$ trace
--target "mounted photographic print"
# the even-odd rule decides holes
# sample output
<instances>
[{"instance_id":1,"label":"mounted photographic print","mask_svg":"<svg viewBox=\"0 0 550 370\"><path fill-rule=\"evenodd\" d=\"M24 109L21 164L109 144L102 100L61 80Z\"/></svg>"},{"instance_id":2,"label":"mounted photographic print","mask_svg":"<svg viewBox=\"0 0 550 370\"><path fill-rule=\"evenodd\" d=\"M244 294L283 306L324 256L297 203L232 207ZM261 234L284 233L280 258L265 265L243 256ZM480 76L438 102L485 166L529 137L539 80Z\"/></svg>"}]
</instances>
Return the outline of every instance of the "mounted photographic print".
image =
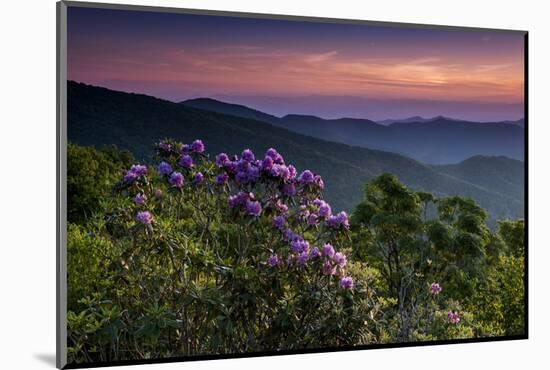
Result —
<instances>
[{"instance_id":1,"label":"mounted photographic print","mask_svg":"<svg viewBox=\"0 0 550 370\"><path fill-rule=\"evenodd\" d=\"M58 368L69 368L425 345L527 338L527 201L527 31L484 29L89 3L60 2L58 14Z\"/></svg>"}]
</instances>

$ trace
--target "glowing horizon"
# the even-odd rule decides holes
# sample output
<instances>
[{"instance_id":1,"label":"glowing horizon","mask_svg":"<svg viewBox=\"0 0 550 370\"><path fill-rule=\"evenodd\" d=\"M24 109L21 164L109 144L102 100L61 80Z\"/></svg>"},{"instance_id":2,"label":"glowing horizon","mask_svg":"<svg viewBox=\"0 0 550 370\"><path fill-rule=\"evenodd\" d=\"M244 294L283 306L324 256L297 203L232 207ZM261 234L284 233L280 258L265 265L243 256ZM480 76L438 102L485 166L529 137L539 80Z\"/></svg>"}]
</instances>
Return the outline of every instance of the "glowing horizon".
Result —
<instances>
[{"instance_id":1,"label":"glowing horizon","mask_svg":"<svg viewBox=\"0 0 550 370\"><path fill-rule=\"evenodd\" d=\"M225 97L236 102L246 103L247 99L238 98L259 96L286 99L297 97L332 96L405 101L421 100L441 102L439 110L433 111L442 115L484 118L494 117L521 118L523 114L524 85L523 34L488 31L429 29L244 18L81 8L68 8L68 79L125 91L143 93L174 101L197 97ZM346 116L346 109L340 106L324 115ZM263 108L269 111L277 110L276 103L269 103ZM415 104L410 104L410 115L417 115ZM484 111L474 107L486 106ZM298 103L294 109L302 110Z\"/></svg>"}]
</instances>

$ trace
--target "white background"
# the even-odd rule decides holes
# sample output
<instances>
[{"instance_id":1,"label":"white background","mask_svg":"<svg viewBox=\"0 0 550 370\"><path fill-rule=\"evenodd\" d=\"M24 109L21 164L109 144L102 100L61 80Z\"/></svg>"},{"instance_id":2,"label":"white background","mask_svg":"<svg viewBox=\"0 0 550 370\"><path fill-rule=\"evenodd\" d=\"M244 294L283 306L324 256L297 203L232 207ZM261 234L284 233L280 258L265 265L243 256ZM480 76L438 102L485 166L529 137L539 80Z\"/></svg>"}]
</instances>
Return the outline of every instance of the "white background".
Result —
<instances>
[{"instance_id":1,"label":"white background","mask_svg":"<svg viewBox=\"0 0 550 370\"><path fill-rule=\"evenodd\" d=\"M55 155L56 130L55 115L55 2L51 0L11 0L2 2L0 29L0 72L0 164L0 369L30 369L53 368L55 361ZM491 369L550 368L549 292L550 248L546 217L550 212L548 185L550 83L549 78L550 61L549 12L543 8L546 1L506 0L474 0L436 1L413 0L345 1L255 0L150 1L126 0L134 4L297 15L500 28L526 29L530 31L530 54L529 58L530 142L530 203L530 340L521 341L317 354L141 366L141 369L275 369L290 367L324 369L345 368L469 369Z\"/></svg>"}]
</instances>

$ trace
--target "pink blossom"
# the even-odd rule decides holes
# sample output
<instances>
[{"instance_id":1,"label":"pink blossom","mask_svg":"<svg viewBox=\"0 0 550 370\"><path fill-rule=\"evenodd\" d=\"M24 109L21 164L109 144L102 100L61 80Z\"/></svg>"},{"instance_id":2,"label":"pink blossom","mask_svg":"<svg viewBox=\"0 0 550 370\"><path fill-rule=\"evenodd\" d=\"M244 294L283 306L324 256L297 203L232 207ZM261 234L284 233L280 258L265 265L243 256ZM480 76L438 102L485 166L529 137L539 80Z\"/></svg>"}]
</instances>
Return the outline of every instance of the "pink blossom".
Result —
<instances>
[{"instance_id":1,"label":"pink blossom","mask_svg":"<svg viewBox=\"0 0 550 370\"><path fill-rule=\"evenodd\" d=\"M439 294L442 290L442 289L439 283L433 282L430 289L431 290L431 294L435 296Z\"/></svg>"},{"instance_id":2,"label":"pink blossom","mask_svg":"<svg viewBox=\"0 0 550 370\"><path fill-rule=\"evenodd\" d=\"M329 262L331 261L325 261L325 263L323 265L323 274L328 275L335 275L336 273L336 266L334 266Z\"/></svg>"},{"instance_id":3,"label":"pink blossom","mask_svg":"<svg viewBox=\"0 0 550 370\"><path fill-rule=\"evenodd\" d=\"M455 311L449 311L447 316L450 323L454 325L457 325L460 321L461 320L459 314Z\"/></svg>"}]
</instances>

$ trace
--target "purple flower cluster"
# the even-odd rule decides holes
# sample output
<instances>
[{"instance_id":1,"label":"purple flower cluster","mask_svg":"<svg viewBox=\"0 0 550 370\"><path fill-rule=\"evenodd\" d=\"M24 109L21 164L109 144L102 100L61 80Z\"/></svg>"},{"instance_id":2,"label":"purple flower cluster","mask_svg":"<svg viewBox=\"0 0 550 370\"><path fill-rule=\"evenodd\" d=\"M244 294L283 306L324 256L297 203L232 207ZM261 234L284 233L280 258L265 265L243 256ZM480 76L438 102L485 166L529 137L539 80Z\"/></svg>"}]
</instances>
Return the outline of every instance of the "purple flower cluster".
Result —
<instances>
[{"instance_id":1,"label":"purple flower cluster","mask_svg":"<svg viewBox=\"0 0 550 370\"><path fill-rule=\"evenodd\" d=\"M288 205L287 205L279 199L275 198L271 198L271 208L277 213L281 215L286 216L289 214L289 209Z\"/></svg>"},{"instance_id":2,"label":"purple flower cluster","mask_svg":"<svg viewBox=\"0 0 550 370\"><path fill-rule=\"evenodd\" d=\"M285 217L282 215L278 215L274 217L273 218L273 226L278 229L281 230L284 228L286 221Z\"/></svg>"},{"instance_id":3,"label":"purple flower cluster","mask_svg":"<svg viewBox=\"0 0 550 370\"><path fill-rule=\"evenodd\" d=\"M260 172L257 167L243 160L237 162L237 169L238 171L235 176L235 179L237 183L242 185L256 182L260 176Z\"/></svg>"},{"instance_id":4,"label":"purple flower cluster","mask_svg":"<svg viewBox=\"0 0 550 370\"><path fill-rule=\"evenodd\" d=\"M321 252L318 247L314 247L312 250L310 255L311 259L313 259L321 257Z\"/></svg>"},{"instance_id":5,"label":"purple flower cluster","mask_svg":"<svg viewBox=\"0 0 550 370\"><path fill-rule=\"evenodd\" d=\"M268 174L273 177L277 177L282 179L286 181L290 179L290 173L288 169L285 165L274 164L269 171Z\"/></svg>"},{"instance_id":6,"label":"purple flower cluster","mask_svg":"<svg viewBox=\"0 0 550 370\"><path fill-rule=\"evenodd\" d=\"M152 214L148 211L139 211L136 216L136 220L140 223L144 225L149 225L152 223L153 219L153 218Z\"/></svg>"},{"instance_id":7,"label":"purple flower cluster","mask_svg":"<svg viewBox=\"0 0 550 370\"><path fill-rule=\"evenodd\" d=\"M312 213L310 213L307 217L307 224L310 225L316 225L318 221L318 216L316 214Z\"/></svg>"},{"instance_id":8,"label":"purple flower cluster","mask_svg":"<svg viewBox=\"0 0 550 370\"><path fill-rule=\"evenodd\" d=\"M216 165L223 170L240 185L254 184L264 176L273 179L279 179L283 182L282 186L286 185L284 193L291 197L295 192L294 186L290 186L296 177L297 172L295 167L291 165L286 166L282 156L274 149L271 148L266 151L263 160L257 160L252 150L246 149L242 152L240 158L235 156L231 158L225 153L221 153L216 156Z\"/></svg>"},{"instance_id":9,"label":"purple flower cluster","mask_svg":"<svg viewBox=\"0 0 550 370\"><path fill-rule=\"evenodd\" d=\"M304 170L299 175L297 170L292 164L286 164L282 155L273 148L268 149L262 157L257 158L254 152L250 149L243 150L240 156L220 153L215 158L216 171L214 184L219 188L209 188L206 179L211 173L193 171L205 151L204 143L198 139L189 144L179 144L166 141L157 144L157 152L163 160L157 166L158 174L163 177L172 188L181 189L186 182L196 186L203 185L211 191L225 192L235 188L235 193L227 197L228 208L236 215L258 219L261 224L263 216L270 217L273 228L279 231L288 245L288 250L284 258L274 253L267 258L266 265L272 268L283 265L285 259L289 268L295 267L308 270L318 268L320 274L339 277L339 287L348 290L353 289L354 285L353 279L345 274L348 260L345 254L337 251L329 242L319 247L311 245L308 240L310 233L321 232L318 236L331 235L322 233L324 226L333 229L344 230L349 228L348 215L344 212L333 215L331 207L321 196L324 183L321 177L310 170ZM130 183L147 174L147 167L139 164L134 166L125 174L124 181ZM148 211L139 211L136 217L137 222L149 226L153 221L153 215ZM134 198L135 204L144 208L147 198L143 192L139 192ZM296 222L302 223L295 230L303 230L303 234L296 233L289 226L294 227ZM162 198L162 190L157 188L154 192L154 198Z\"/></svg>"},{"instance_id":10,"label":"purple flower cluster","mask_svg":"<svg viewBox=\"0 0 550 370\"><path fill-rule=\"evenodd\" d=\"M242 153L240 159L235 156L232 161L225 153L221 153L217 156L216 160L218 167L225 169L226 173L229 175L233 175L236 182L241 185L252 184L259 180L261 173L261 161L256 161L254 153L249 149L245 149Z\"/></svg>"},{"instance_id":11,"label":"purple flower cluster","mask_svg":"<svg viewBox=\"0 0 550 370\"><path fill-rule=\"evenodd\" d=\"M455 311L449 311L447 315L448 319L449 322L454 325L457 325L460 321L461 320L459 314Z\"/></svg>"},{"instance_id":12,"label":"purple flower cluster","mask_svg":"<svg viewBox=\"0 0 550 370\"><path fill-rule=\"evenodd\" d=\"M241 159L249 163L255 161L255 157L253 152L249 149L245 149L242 153L241 155Z\"/></svg>"},{"instance_id":13,"label":"purple flower cluster","mask_svg":"<svg viewBox=\"0 0 550 370\"><path fill-rule=\"evenodd\" d=\"M230 162L228 155L225 153L221 153L216 156L216 164L219 168L223 168L227 162Z\"/></svg>"},{"instance_id":14,"label":"purple flower cluster","mask_svg":"<svg viewBox=\"0 0 550 370\"><path fill-rule=\"evenodd\" d=\"M256 200L253 193L249 193L239 192L239 193L228 198L228 207L236 211L240 210L244 210L246 214L251 216L258 217L262 214L262 207L260 202Z\"/></svg>"},{"instance_id":15,"label":"purple flower cluster","mask_svg":"<svg viewBox=\"0 0 550 370\"><path fill-rule=\"evenodd\" d=\"M128 170L125 174L123 178L123 181L128 184L130 184L134 182L140 178L146 175L148 170L147 166L138 164L131 166L130 170Z\"/></svg>"},{"instance_id":16,"label":"purple flower cluster","mask_svg":"<svg viewBox=\"0 0 550 370\"><path fill-rule=\"evenodd\" d=\"M159 142L158 148L162 150L167 152L171 151L172 147L170 143L166 142L161 142L160 144Z\"/></svg>"},{"instance_id":17,"label":"purple flower cluster","mask_svg":"<svg viewBox=\"0 0 550 370\"><path fill-rule=\"evenodd\" d=\"M191 152L191 148L189 144L182 144L182 145L180 149L180 154L183 155L189 154Z\"/></svg>"},{"instance_id":18,"label":"purple flower cluster","mask_svg":"<svg viewBox=\"0 0 550 370\"><path fill-rule=\"evenodd\" d=\"M279 257L276 255L272 255L267 259L267 263L270 267L274 267L277 266L280 262Z\"/></svg>"},{"instance_id":19,"label":"purple flower cluster","mask_svg":"<svg viewBox=\"0 0 550 370\"><path fill-rule=\"evenodd\" d=\"M304 237L299 234L294 232L292 229L288 228L284 230L282 234L283 240L288 241L286 242L290 243L295 240L302 240L303 238Z\"/></svg>"},{"instance_id":20,"label":"purple flower cluster","mask_svg":"<svg viewBox=\"0 0 550 370\"><path fill-rule=\"evenodd\" d=\"M323 264L323 273L326 275L336 275L338 270L337 271L338 266L342 271L347 265L347 259L346 255L340 252L336 252L334 248L330 243L326 243L320 252L321 257L322 256L326 258Z\"/></svg>"},{"instance_id":21,"label":"purple flower cluster","mask_svg":"<svg viewBox=\"0 0 550 370\"><path fill-rule=\"evenodd\" d=\"M270 173L273 167L274 163L273 159L269 156L266 156L262 161L260 165L261 170L267 173Z\"/></svg>"},{"instance_id":22,"label":"purple flower cluster","mask_svg":"<svg viewBox=\"0 0 550 370\"><path fill-rule=\"evenodd\" d=\"M302 202L306 204L301 204L299 210L299 217L309 226L315 226L319 224L324 220L329 228L339 228L341 227L347 229L349 226L348 218L346 213L342 212L335 216L333 216L331 206L325 201L319 198L314 199L311 203L307 198L302 198Z\"/></svg>"},{"instance_id":23,"label":"purple flower cluster","mask_svg":"<svg viewBox=\"0 0 550 370\"><path fill-rule=\"evenodd\" d=\"M216 166L223 171L216 176L216 184L225 185L231 181L231 185L235 184L240 191L236 194L229 196L228 201L229 208L235 210L243 210L246 215L259 217L264 208L269 211L274 210L276 214L273 219L273 226L283 231L288 213L288 206L282 202L279 196L290 198L299 193L301 197L308 197L307 192L314 188L309 187L307 191L303 187L307 184L318 184L320 189L323 185L322 179L311 171L305 170L298 178L295 166L285 164L284 157L273 148L269 148L262 159L257 159L253 151L249 149L243 150L240 156L230 156L225 153L219 153L216 157ZM322 220L326 220L333 214L329 204L320 200L314 213L308 213L304 219L308 225L316 225ZM269 189L278 189L281 193L272 197L265 203L246 194L260 181ZM276 186L271 185L274 181Z\"/></svg>"},{"instance_id":24,"label":"purple flower cluster","mask_svg":"<svg viewBox=\"0 0 550 370\"><path fill-rule=\"evenodd\" d=\"M282 155L279 154L276 149L272 148L270 148L266 151L265 156L266 157L270 157L273 161L273 163L281 165L284 165L284 160L282 156Z\"/></svg>"},{"instance_id":25,"label":"purple flower cluster","mask_svg":"<svg viewBox=\"0 0 550 370\"><path fill-rule=\"evenodd\" d=\"M202 141L198 139L194 141L193 142L191 145L191 150L196 153L202 153L205 151L205 147Z\"/></svg>"},{"instance_id":26,"label":"purple flower cluster","mask_svg":"<svg viewBox=\"0 0 550 370\"><path fill-rule=\"evenodd\" d=\"M172 188L181 189L186 181L186 176L189 175L188 182L197 185L204 184L205 178L204 173L198 172L191 175L189 171L195 166L194 162L197 158L192 156L195 154L202 154L205 150L204 143L198 139L189 144L171 144L167 141L162 141L156 145L158 155L165 159L158 163L157 170L160 175L166 178L168 183ZM175 171L173 165L178 167L184 169L183 173ZM218 180L222 182L223 178ZM133 175L128 175L129 178Z\"/></svg>"},{"instance_id":27,"label":"purple flower cluster","mask_svg":"<svg viewBox=\"0 0 550 370\"><path fill-rule=\"evenodd\" d=\"M347 264L347 258L343 253L339 252L338 252L334 254L333 259L333 260L336 264L337 265L342 268L345 268Z\"/></svg>"},{"instance_id":28,"label":"purple flower cluster","mask_svg":"<svg viewBox=\"0 0 550 370\"><path fill-rule=\"evenodd\" d=\"M303 266L306 265L310 257L308 253L305 251L299 254L297 258L297 263L299 266Z\"/></svg>"},{"instance_id":29,"label":"purple flower cluster","mask_svg":"<svg viewBox=\"0 0 550 370\"><path fill-rule=\"evenodd\" d=\"M137 205L144 205L147 198L145 194L143 193L138 193L134 198L134 203Z\"/></svg>"},{"instance_id":30,"label":"purple flower cluster","mask_svg":"<svg viewBox=\"0 0 550 370\"><path fill-rule=\"evenodd\" d=\"M169 175L173 172L172 167L169 163L162 161L158 166L158 171L161 176L164 176Z\"/></svg>"},{"instance_id":31,"label":"purple flower cluster","mask_svg":"<svg viewBox=\"0 0 550 370\"><path fill-rule=\"evenodd\" d=\"M286 183L285 185L284 183L281 189L282 192L285 196L290 197L294 196L297 192L297 190L295 184L291 183Z\"/></svg>"},{"instance_id":32,"label":"purple flower cluster","mask_svg":"<svg viewBox=\"0 0 550 370\"><path fill-rule=\"evenodd\" d=\"M309 184L314 182L315 180L315 175L309 170L304 170L301 174L299 178L299 181L304 184Z\"/></svg>"},{"instance_id":33,"label":"purple flower cluster","mask_svg":"<svg viewBox=\"0 0 550 370\"><path fill-rule=\"evenodd\" d=\"M316 175L315 178L315 183L320 190L323 190L324 188L324 182L321 177L320 175Z\"/></svg>"},{"instance_id":34,"label":"purple flower cluster","mask_svg":"<svg viewBox=\"0 0 550 370\"><path fill-rule=\"evenodd\" d=\"M247 200L246 205L246 210L247 214L252 216L259 217L262 211L262 209L261 205L259 201L249 200Z\"/></svg>"},{"instance_id":35,"label":"purple flower cluster","mask_svg":"<svg viewBox=\"0 0 550 370\"><path fill-rule=\"evenodd\" d=\"M335 254L335 252L334 247L330 244L328 243L323 246L322 255L326 257L333 258Z\"/></svg>"},{"instance_id":36,"label":"purple flower cluster","mask_svg":"<svg viewBox=\"0 0 550 370\"><path fill-rule=\"evenodd\" d=\"M342 228L345 229L349 229L349 222L347 213L344 210L336 215L333 215L329 217L327 221L327 225L331 228L336 229Z\"/></svg>"},{"instance_id":37,"label":"purple flower cluster","mask_svg":"<svg viewBox=\"0 0 550 370\"><path fill-rule=\"evenodd\" d=\"M289 242L290 246L289 264L295 259L298 266L305 266L308 262L324 256L326 257L322 266L322 272L326 275L337 275L339 266L342 272L347 264L347 257L341 252L336 253L333 246L327 243L321 250L317 247L311 248L309 242L300 235L295 233L290 229L286 229L283 233L283 239Z\"/></svg>"},{"instance_id":38,"label":"purple flower cluster","mask_svg":"<svg viewBox=\"0 0 550 370\"><path fill-rule=\"evenodd\" d=\"M290 248L293 253L299 254L304 252L307 253L310 251L310 244L305 240L301 237L296 235L290 244Z\"/></svg>"},{"instance_id":39,"label":"purple flower cluster","mask_svg":"<svg viewBox=\"0 0 550 370\"><path fill-rule=\"evenodd\" d=\"M157 155L161 157L167 157L171 155L174 151L174 147L170 142L165 140L160 142L155 146Z\"/></svg>"},{"instance_id":40,"label":"purple flower cluster","mask_svg":"<svg viewBox=\"0 0 550 370\"><path fill-rule=\"evenodd\" d=\"M296 184L297 171L294 166L285 164L284 159L275 149L271 148L266 151L263 160L257 160L252 150L246 149L241 153L240 157L235 156L231 157L225 153L221 153L216 156L216 166L224 171L216 177L216 183L220 185L226 184L232 179L241 190L249 189L247 185L253 185L261 179L265 181L275 180L279 180L279 189L284 196L291 197L297 193ZM275 196L272 204L264 203L263 204L256 200L248 202L241 195L237 194L229 197L228 204L230 208L235 209L243 206L247 215L259 216L264 207L273 207L280 215L284 215L288 214L288 206ZM279 218L275 220L274 227L282 229L285 223ZM313 216L309 220L310 224L317 224L317 216ZM315 176L311 171L307 171L311 174L311 182L315 182Z\"/></svg>"},{"instance_id":41,"label":"purple flower cluster","mask_svg":"<svg viewBox=\"0 0 550 370\"><path fill-rule=\"evenodd\" d=\"M326 243L321 250L317 247L312 248L311 250L309 242L300 235L295 233L290 229L286 229L283 233L283 239L289 242L291 255L289 255L288 262L290 265L295 259L297 266L305 266L311 261L319 258L324 257L322 265L322 273L329 276L338 275L343 276L344 270L347 265L347 259L346 255L340 252L336 252L332 244ZM350 277L346 277L340 284L343 289L353 289L353 279Z\"/></svg>"},{"instance_id":42,"label":"purple flower cluster","mask_svg":"<svg viewBox=\"0 0 550 370\"><path fill-rule=\"evenodd\" d=\"M170 176L169 178L169 182L172 187L178 188L182 188L184 183L184 177L181 173L177 172L173 172Z\"/></svg>"},{"instance_id":43,"label":"purple flower cluster","mask_svg":"<svg viewBox=\"0 0 550 370\"><path fill-rule=\"evenodd\" d=\"M180 155L182 156L194 153L198 154L202 154L205 150L205 146L201 140L197 139L190 144L181 144L173 143L173 144L166 140L160 142L155 146L157 155L163 158L167 158Z\"/></svg>"},{"instance_id":44,"label":"purple flower cluster","mask_svg":"<svg viewBox=\"0 0 550 370\"><path fill-rule=\"evenodd\" d=\"M228 204L229 208L233 209L237 209L240 207L244 206L248 200L254 200L254 195L253 193L249 193L239 192L238 194L234 195L228 197Z\"/></svg>"},{"instance_id":45,"label":"purple flower cluster","mask_svg":"<svg viewBox=\"0 0 550 370\"><path fill-rule=\"evenodd\" d=\"M187 169L191 169L193 166L193 158L189 155L185 154L179 159L178 164L181 167Z\"/></svg>"},{"instance_id":46,"label":"purple flower cluster","mask_svg":"<svg viewBox=\"0 0 550 370\"><path fill-rule=\"evenodd\" d=\"M318 215L320 218L327 219L332 216L332 210L330 205L325 201L321 199L318 198L313 201L314 205L318 207Z\"/></svg>"},{"instance_id":47,"label":"purple flower cluster","mask_svg":"<svg viewBox=\"0 0 550 370\"><path fill-rule=\"evenodd\" d=\"M353 289L354 286L354 282L352 277L348 276L345 276L340 279L340 286L344 289L349 290Z\"/></svg>"},{"instance_id":48,"label":"purple flower cluster","mask_svg":"<svg viewBox=\"0 0 550 370\"><path fill-rule=\"evenodd\" d=\"M323 263L323 274L328 275L335 275L337 271L336 266L335 266L328 260Z\"/></svg>"},{"instance_id":49,"label":"purple flower cluster","mask_svg":"<svg viewBox=\"0 0 550 370\"><path fill-rule=\"evenodd\" d=\"M442 290L442 288L439 283L433 282L430 287L431 294L434 296L439 295Z\"/></svg>"},{"instance_id":50,"label":"purple flower cluster","mask_svg":"<svg viewBox=\"0 0 550 370\"><path fill-rule=\"evenodd\" d=\"M197 172L199 173L196 173L193 180L194 184L199 185L203 183L204 181L204 176L201 172Z\"/></svg>"},{"instance_id":51,"label":"purple flower cluster","mask_svg":"<svg viewBox=\"0 0 550 370\"><path fill-rule=\"evenodd\" d=\"M221 186L227 184L229 177L227 173L222 173L216 177L216 184Z\"/></svg>"}]
</instances>

